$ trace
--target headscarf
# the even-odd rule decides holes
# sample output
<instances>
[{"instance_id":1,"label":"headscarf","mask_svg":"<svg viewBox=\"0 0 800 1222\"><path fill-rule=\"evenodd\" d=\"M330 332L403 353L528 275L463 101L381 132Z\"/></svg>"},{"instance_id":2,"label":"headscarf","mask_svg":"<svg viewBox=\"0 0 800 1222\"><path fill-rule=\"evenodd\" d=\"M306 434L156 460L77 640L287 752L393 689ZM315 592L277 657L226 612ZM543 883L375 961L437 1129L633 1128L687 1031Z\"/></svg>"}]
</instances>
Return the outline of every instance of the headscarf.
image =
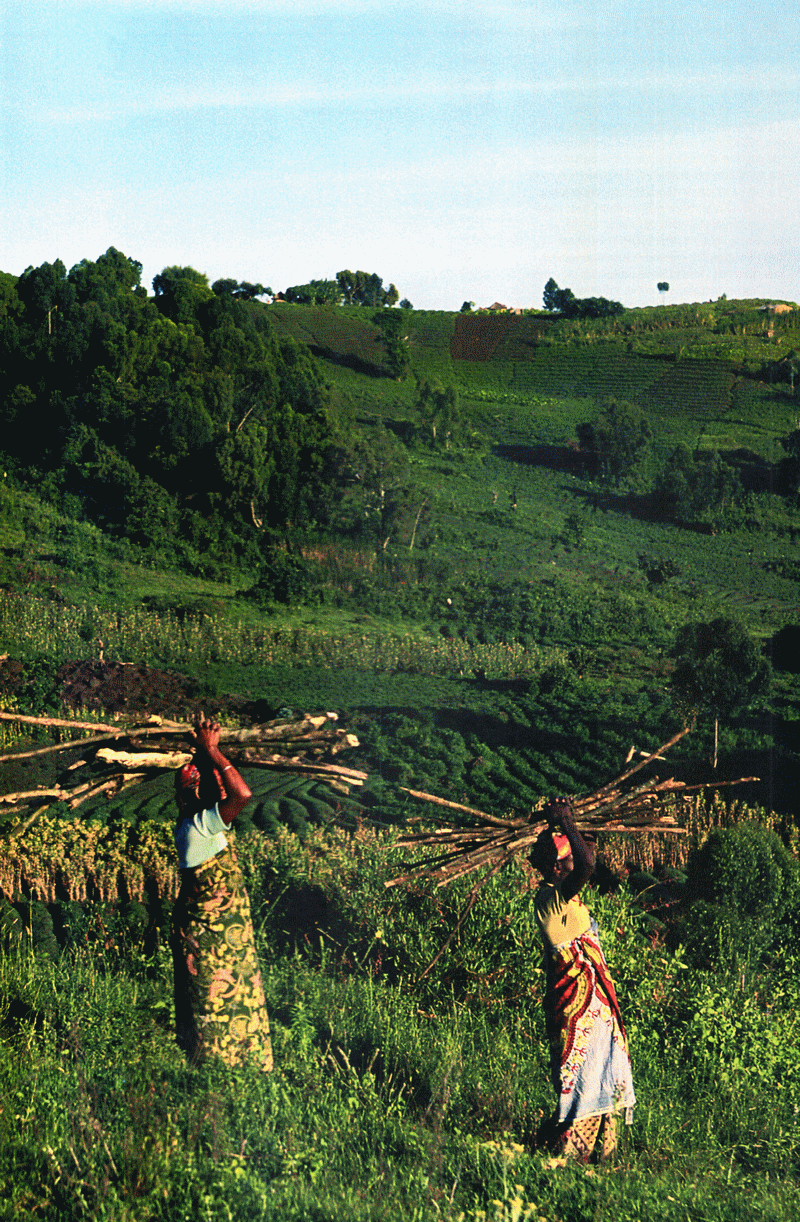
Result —
<instances>
[{"instance_id":1,"label":"headscarf","mask_svg":"<svg viewBox=\"0 0 800 1222\"><path fill-rule=\"evenodd\" d=\"M567 836L561 833L553 833L552 837L555 847L557 860L560 860L572 853L572 848Z\"/></svg>"},{"instance_id":2,"label":"headscarf","mask_svg":"<svg viewBox=\"0 0 800 1222\"><path fill-rule=\"evenodd\" d=\"M177 772L175 778L175 788L178 793L188 790L195 793L201 778L200 773L194 762L189 762L180 768Z\"/></svg>"}]
</instances>

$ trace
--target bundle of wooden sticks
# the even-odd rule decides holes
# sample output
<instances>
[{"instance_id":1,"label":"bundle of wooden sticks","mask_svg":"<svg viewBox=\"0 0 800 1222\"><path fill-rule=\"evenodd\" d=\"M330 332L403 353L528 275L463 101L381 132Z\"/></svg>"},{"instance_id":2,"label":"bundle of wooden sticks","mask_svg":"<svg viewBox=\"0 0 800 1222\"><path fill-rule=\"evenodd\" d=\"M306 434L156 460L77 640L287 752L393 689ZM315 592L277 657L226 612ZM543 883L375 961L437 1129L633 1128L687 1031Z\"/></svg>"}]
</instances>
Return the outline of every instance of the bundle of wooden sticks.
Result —
<instances>
[{"instance_id":1,"label":"bundle of wooden sticks","mask_svg":"<svg viewBox=\"0 0 800 1222\"><path fill-rule=\"evenodd\" d=\"M536 840L547 824L538 812L511 818L501 818L427 794L408 789L410 795L452 812L450 817L440 813L437 822L446 826L409 832L399 838L395 844L414 850L426 850L425 857L410 864L408 869L384 884L389 887L426 877L440 886L484 869L485 875L476 886L475 892L515 857L529 854ZM681 797L698 791L757 781L757 777L746 777L733 781L689 785L671 778L662 781L656 775L639 784L632 778L646 766L659 759L690 731L688 726L655 751L591 794L570 798L576 825L581 832L652 830L686 834L681 825Z\"/></svg>"},{"instance_id":2,"label":"bundle of wooden sticks","mask_svg":"<svg viewBox=\"0 0 800 1222\"><path fill-rule=\"evenodd\" d=\"M67 751L78 752L81 757L66 768L55 785L0 794L0 803L13 807L16 814L35 804L39 815L51 802L65 802L71 810L100 795L114 797L122 790L166 771L173 771L191 759L192 745L187 725L155 717L142 724L83 722L0 713L0 718L34 726L89 730L93 736L1 756L0 760L15 761ZM338 724L337 714L302 714L276 719L245 729L221 728L221 744L236 765L299 772L347 791L351 785L361 786L367 778L367 773L332 762L339 752L359 746L358 739Z\"/></svg>"}]
</instances>

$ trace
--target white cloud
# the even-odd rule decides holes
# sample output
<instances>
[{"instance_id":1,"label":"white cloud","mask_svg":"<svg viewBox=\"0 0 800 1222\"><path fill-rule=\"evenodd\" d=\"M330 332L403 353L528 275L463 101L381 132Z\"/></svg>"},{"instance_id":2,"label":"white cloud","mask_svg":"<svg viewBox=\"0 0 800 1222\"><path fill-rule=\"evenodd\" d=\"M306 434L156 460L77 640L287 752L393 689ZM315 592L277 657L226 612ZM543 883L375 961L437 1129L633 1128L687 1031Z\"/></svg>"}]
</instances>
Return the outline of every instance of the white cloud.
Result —
<instances>
[{"instance_id":1,"label":"white cloud","mask_svg":"<svg viewBox=\"0 0 800 1222\"><path fill-rule=\"evenodd\" d=\"M485 103L495 105L501 100L568 97L571 111L582 95L616 94L621 96L645 93L655 96L671 93L685 105L692 98L719 98L721 93L747 88L751 94L789 92L798 88L800 74L775 69L758 75L757 83L737 74L622 78L605 83L590 79L539 79L531 81L496 78L489 81L466 80L455 75L449 77L404 79L400 88L397 83L364 85L355 91L348 85L300 79L283 79L278 87L210 83L207 87L194 84L179 88L167 87L146 96L104 100L102 104L59 107L50 103L39 111L39 123L68 126L113 122L118 120L183 112L206 112L216 110L266 111L363 110L372 107L403 110L413 103L439 102L446 108ZM24 108L30 114L31 98L9 102L9 110ZM680 111L672 116L677 124L681 118Z\"/></svg>"}]
</instances>

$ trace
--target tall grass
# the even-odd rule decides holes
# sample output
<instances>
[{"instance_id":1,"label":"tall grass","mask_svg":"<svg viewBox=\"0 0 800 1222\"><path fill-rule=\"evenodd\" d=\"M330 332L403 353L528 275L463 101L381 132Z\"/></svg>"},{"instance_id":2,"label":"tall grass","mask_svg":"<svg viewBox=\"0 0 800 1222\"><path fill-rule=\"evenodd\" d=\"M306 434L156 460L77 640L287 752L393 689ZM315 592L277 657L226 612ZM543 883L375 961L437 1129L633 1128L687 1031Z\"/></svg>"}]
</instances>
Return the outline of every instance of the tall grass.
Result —
<instances>
[{"instance_id":1,"label":"tall grass","mask_svg":"<svg viewBox=\"0 0 800 1222\"><path fill-rule=\"evenodd\" d=\"M800 1084L798 961L791 947L768 973L743 977L736 969L701 972L649 936L629 893L586 897L600 924L628 1029L638 1101L616 1171L555 1168L532 1145L535 1129L552 1104L541 1005L543 978L527 880L512 870L493 882L432 974L420 975L456 919L461 897L422 891L385 895L381 884L394 863L371 837L319 837L304 843L286 835L267 872L248 871L274 1037L276 1068L272 1076L215 1066L189 1072L172 1041L169 963L162 948L148 959L141 947L107 945L97 936L55 961L23 950L0 955L0 1218L29 1219L349 1219L534 1219L581 1222L588 1217L652 1220L790 1218L800 1206L798 1143Z\"/></svg>"}]
</instances>

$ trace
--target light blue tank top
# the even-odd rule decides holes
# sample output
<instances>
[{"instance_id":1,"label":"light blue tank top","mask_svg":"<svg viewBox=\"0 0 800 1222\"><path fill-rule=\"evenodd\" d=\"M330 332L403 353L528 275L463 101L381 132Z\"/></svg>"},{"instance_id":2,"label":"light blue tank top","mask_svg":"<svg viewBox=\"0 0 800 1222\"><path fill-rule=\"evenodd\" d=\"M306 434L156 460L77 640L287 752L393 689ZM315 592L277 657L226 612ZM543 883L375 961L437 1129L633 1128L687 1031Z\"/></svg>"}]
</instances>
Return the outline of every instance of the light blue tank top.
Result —
<instances>
[{"instance_id":1,"label":"light blue tank top","mask_svg":"<svg viewBox=\"0 0 800 1222\"><path fill-rule=\"evenodd\" d=\"M225 849L228 843L225 833L226 825L220 816L218 804L211 808L199 811L177 823L174 834L180 869L193 868L202 864Z\"/></svg>"}]
</instances>

